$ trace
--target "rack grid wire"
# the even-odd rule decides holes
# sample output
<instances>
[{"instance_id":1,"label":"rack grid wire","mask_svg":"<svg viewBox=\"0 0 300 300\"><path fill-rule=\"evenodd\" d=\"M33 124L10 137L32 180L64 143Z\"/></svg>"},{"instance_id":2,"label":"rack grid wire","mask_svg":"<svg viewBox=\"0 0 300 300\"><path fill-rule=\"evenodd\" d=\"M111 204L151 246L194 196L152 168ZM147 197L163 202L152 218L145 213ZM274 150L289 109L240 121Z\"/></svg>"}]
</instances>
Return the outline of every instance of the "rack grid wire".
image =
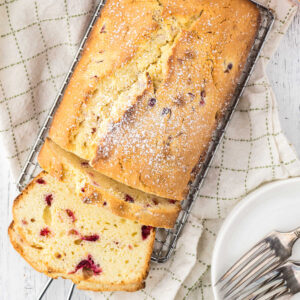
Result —
<instances>
[{"instance_id":1,"label":"rack grid wire","mask_svg":"<svg viewBox=\"0 0 300 300\"><path fill-rule=\"evenodd\" d=\"M205 178L211 162L214 156L238 102L244 90L253 71L254 66L257 60L272 26L274 22L274 16L271 10L261 5L253 1L259 9L261 16L260 26L252 48L247 59L247 62L236 88L232 99L228 105L226 110L215 131L211 142L205 156L201 160L199 164L199 171L193 183L191 184L187 198L182 203L182 210L178 217L174 229L166 229L158 228L156 231L156 237L151 260L158 263L166 262L172 254L176 246L177 241L190 213L193 204L199 195L199 191ZM85 34L67 75L57 96L38 135L36 140L17 182L17 187L21 192L25 187L41 170L38 164L37 159L38 154L46 138L53 117L62 99L66 88L80 58L84 47L90 33L95 23L101 12L102 7L104 6L105 0L102 0L97 7Z\"/></svg>"}]
</instances>

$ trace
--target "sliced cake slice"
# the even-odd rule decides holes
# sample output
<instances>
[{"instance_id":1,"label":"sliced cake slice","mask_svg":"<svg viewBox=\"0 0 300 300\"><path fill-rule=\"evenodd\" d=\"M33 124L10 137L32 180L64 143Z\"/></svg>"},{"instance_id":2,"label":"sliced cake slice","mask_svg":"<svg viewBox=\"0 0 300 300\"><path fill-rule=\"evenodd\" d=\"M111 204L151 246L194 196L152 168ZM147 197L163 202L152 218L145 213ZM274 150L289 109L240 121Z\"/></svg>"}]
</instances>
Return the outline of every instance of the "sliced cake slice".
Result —
<instances>
[{"instance_id":1,"label":"sliced cake slice","mask_svg":"<svg viewBox=\"0 0 300 300\"><path fill-rule=\"evenodd\" d=\"M172 228L174 225L181 209L180 202L145 193L141 191L131 188L95 171L86 161L79 158L75 155L62 149L52 141L50 139L46 139L38 158L39 163L42 168L58 179L63 182L84 202L88 204L94 204L109 210L115 214L122 217L137 221L142 224L155 227Z\"/></svg>"},{"instance_id":2,"label":"sliced cake slice","mask_svg":"<svg viewBox=\"0 0 300 300\"><path fill-rule=\"evenodd\" d=\"M88 205L83 202L63 183L45 172L41 172L16 199L13 208L13 223L9 230L10 239L15 248L36 270L54 278L61 277L71 279L79 288L103 291L112 291L117 290L134 291L144 287L144 280L147 276L155 235L153 227L142 225L137 222L114 215L110 211L99 206Z\"/></svg>"}]
</instances>

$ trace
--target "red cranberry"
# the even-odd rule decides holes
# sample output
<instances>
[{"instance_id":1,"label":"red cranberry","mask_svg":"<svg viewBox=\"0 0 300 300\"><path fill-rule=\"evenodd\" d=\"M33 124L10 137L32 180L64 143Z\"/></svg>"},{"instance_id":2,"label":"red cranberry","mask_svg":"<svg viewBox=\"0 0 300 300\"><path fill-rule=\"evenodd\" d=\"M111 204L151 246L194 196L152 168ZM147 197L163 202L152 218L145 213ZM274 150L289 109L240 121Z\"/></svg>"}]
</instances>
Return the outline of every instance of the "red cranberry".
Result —
<instances>
[{"instance_id":1,"label":"red cranberry","mask_svg":"<svg viewBox=\"0 0 300 300\"><path fill-rule=\"evenodd\" d=\"M176 200L174 200L170 199L169 202L170 203L175 204L176 202Z\"/></svg>"},{"instance_id":2,"label":"red cranberry","mask_svg":"<svg viewBox=\"0 0 300 300\"><path fill-rule=\"evenodd\" d=\"M93 135L96 131L96 128L92 128L92 133Z\"/></svg>"},{"instance_id":3,"label":"red cranberry","mask_svg":"<svg viewBox=\"0 0 300 300\"><path fill-rule=\"evenodd\" d=\"M45 197L45 201L48 206L51 206L53 200L53 196L54 195L50 194Z\"/></svg>"},{"instance_id":4,"label":"red cranberry","mask_svg":"<svg viewBox=\"0 0 300 300\"><path fill-rule=\"evenodd\" d=\"M43 178L39 178L35 181L39 184L46 184L46 182Z\"/></svg>"},{"instance_id":5,"label":"red cranberry","mask_svg":"<svg viewBox=\"0 0 300 300\"><path fill-rule=\"evenodd\" d=\"M134 201L134 200L130 195L126 194L125 197L125 201L128 202L133 203Z\"/></svg>"},{"instance_id":6,"label":"red cranberry","mask_svg":"<svg viewBox=\"0 0 300 300\"><path fill-rule=\"evenodd\" d=\"M81 188L81 192L84 193L85 191L85 189L83 188Z\"/></svg>"},{"instance_id":7,"label":"red cranberry","mask_svg":"<svg viewBox=\"0 0 300 300\"><path fill-rule=\"evenodd\" d=\"M82 236L81 239L87 241L95 242L95 241L99 240L99 235L95 234L94 235L86 236Z\"/></svg>"},{"instance_id":8,"label":"red cranberry","mask_svg":"<svg viewBox=\"0 0 300 300\"><path fill-rule=\"evenodd\" d=\"M87 162L81 162L81 166L86 167L90 166L89 165L89 163Z\"/></svg>"},{"instance_id":9,"label":"red cranberry","mask_svg":"<svg viewBox=\"0 0 300 300\"><path fill-rule=\"evenodd\" d=\"M133 249L132 245L128 245L128 247L131 251Z\"/></svg>"},{"instance_id":10,"label":"red cranberry","mask_svg":"<svg viewBox=\"0 0 300 300\"><path fill-rule=\"evenodd\" d=\"M103 203L103 206L106 206L107 204L107 202L105 200Z\"/></svg>"},{"instance_id":11,"label":"red cranberry","mask_svg":"<svg viewBox=\"0 0 300 300\"><path fill-rule=\"evenodd\" d=\"M156 101L156 98L150 98L148 102L148 106L153 107L156 103L157 99Z\"/></svg>"},{"instance_id":12,"label":"red cranberry","mask_svg":"<svg viewBox=\"0 0 300 300\"><path fill-rule=\"evenodd\" d=\"M43 236L48 236L49 235L51 231L46 227L47 228L43 228L40 232L40 235Z\"/></svg>"},{"instance_id":13,"label":"red cranberry","mask_svg":"<svg viewBox=\"0 0 300 300\"><path fill-rule=\"evenodd\" d=\"M101 33L106 33L105 28L105 24L104 24L101 29L100 32Z\"/></svg>"},{"instance_id":14,"label":"red cranberry","mask_svg":"<svg viewBox=\"0 0 300 300\"><path fill-rule=\"evenodd\" d=\"M72 222L75 222L76 220L74 213L69 209L64 210L66 211L67 215L71 218L72 218Z\"/></svg>"},{"instance_id":15,"label":"red cranberry","mask_svg":"<svg viewBox=\"0 0 300 300\"><path fill-rule=\"evenodd\" d=\"M142 231L142 238L143 240L148 239L146 238L150 235L152 228L153 227L149 226L143 225L141 229Z\"/></svg>"},{"instance_id":16,"label":"red cranberry","mask_svg":"<svg viewBox=\"0 0 300 300\"><path fill-rule=\"evenodd\" d=\"M68 274L73 274L77 272L78 270L83 269L87 269L93 271L94 275L99 275L102 271L102 270L99 265L99 264L96 265L91 255L88 255L88 258L83 260L79 262L75 268L76 269Z\"/></svg>"},{"instance_id":17,"label":"red cranberry","mask_svg":"<svg viewBox=\"0 0 300 300\"><path fill-rule=\"evenodd\" d=\"M22 223L23 225L27 225L28 223L26 220L22 220Z\"/></svg>"}]
</instances>

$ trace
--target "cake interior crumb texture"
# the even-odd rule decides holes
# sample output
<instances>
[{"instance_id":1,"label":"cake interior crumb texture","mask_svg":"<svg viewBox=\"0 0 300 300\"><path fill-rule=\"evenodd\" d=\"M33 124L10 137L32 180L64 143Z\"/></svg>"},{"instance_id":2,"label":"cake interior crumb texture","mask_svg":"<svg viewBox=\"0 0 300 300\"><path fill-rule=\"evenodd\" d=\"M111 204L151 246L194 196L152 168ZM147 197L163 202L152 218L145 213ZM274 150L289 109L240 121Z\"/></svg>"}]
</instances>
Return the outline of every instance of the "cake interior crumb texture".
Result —
<instances>
[{"instance_id":1,"label":"cake interior crumb texture","mask_svg":"<svg viewBox=\"0 0 300 300\"><path fill-rule=\"evenodd\" d=\"M167 0L154 1L108 0L93 30L56 114L50 132L50 137L63 148L89 161L95 169L112 178L134 188L166 198L182 200L186 195L197 164L205 154L218 120L232 96L257 32L260 21L260 14L256 5L247 0Z\"/></svg>"},{"instance_id":2,"label":"cake interior crumb texture","mask_svg":"<svg viewBox=\"0 0 300 300\"><path fill-rule=\"evenodd\" d=\"M73 195L65 184L43 171L39 176L37 176L14 202L13 211L13 222L9 229L9 233L11 241L16 250L37 270L53 278L61 277L71 279L79 288L97 290L124 290L133 291L144 287L144 280L147 275L155 234L154 229L148 226L143 226L137 222L119 217L100 207L85 204Z\"/></svg>"}]
</instances>

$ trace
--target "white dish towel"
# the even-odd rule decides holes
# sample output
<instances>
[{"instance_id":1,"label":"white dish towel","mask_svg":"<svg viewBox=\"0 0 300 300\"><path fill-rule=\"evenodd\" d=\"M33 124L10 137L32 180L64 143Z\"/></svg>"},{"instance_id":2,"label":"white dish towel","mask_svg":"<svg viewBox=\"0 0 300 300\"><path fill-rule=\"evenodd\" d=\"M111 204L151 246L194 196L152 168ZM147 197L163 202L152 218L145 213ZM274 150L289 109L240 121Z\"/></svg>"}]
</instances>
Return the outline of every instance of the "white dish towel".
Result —
<instances>
[{"instance_id":1,"label":"white dish towel","mask_svg":"<svg viewBox=\"0 0 300 300\"><path fill-rule=\"evenodd\" d=\"M215 238L221 223L233 206L247 194L265 182L300 175L300 164L294 152L281 132L277 111L275 98L265 74L265 66L291 21L297 9L297 5L289 0L260 0L261 3L273 9L276 17L274 26L257 65L255 71L231 122L208 174L198 199L177 246L176 254L166 264L152 264L146 289L135 293L89 293L93 299L150 299L162 300L175 299L213 299L210 280L210 261ZM76 50L97 2L92 0L78 1L54 0L41 1L27 0L7 0L0 3L0 139L10 162L13 175L17 177L33 143L39 129L52 103Z\"/></svg>"}]
</instances>

